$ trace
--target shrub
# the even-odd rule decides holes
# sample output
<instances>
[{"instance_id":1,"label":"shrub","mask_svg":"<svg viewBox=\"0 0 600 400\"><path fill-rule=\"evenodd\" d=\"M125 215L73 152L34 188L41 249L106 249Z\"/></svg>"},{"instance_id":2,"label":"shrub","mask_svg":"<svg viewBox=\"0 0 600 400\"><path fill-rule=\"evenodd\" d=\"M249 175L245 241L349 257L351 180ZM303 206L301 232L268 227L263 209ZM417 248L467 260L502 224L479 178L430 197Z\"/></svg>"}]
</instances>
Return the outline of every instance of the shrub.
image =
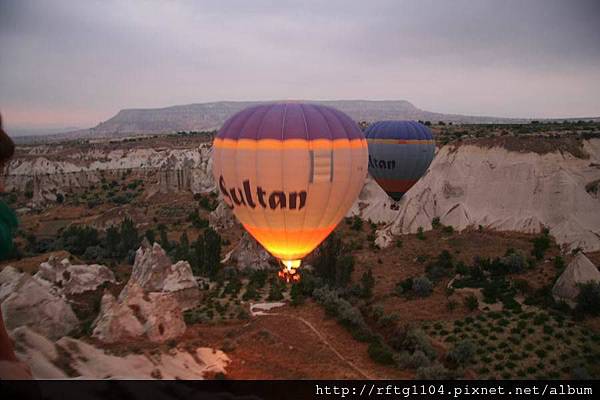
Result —
<instances>
[{"instance_id":1,"label":"shrub","mask_svg":"<svg viewBox=\"0 0 600 400\"><path fill-rule=\"evenodd\" d=\"M440 227L441 226L440 219L439 217L434 217L432 220L431 224L433 229L436 229Z\"/></svg>"},{"instance_id":2,"label":"shrub","mask_svg":"<svg viewBox=\"0 0 600 400\"><path fill-rule=\"evenodd\" d=\"M600 315L600 282L589 282L580 285L579 287L580 291L576 298L576 305L575 310L580 313L585 314L596 316Z\"/></svg>"},{"instance_id":3,"label":"shrub","mask_svg":"<svg viewBox=\"0 0 600 400\"><path fill-rule=\"evenodd\" d=\"M417 238L420 240L424 240L426 239L424 233L424 231L422 227L418 227L417 234Z\"/></svg>"},{"instance_id":4,"label":"shrub","mask_svg":"<svg viewBox=\"0 0 600 400\"><path fill-rule=\"evenodd\" d=\"M425 276L420 276L413 279L412 285L412 289L415 294L420 297L425 297L429 296L432 292L433 286L432 282Z\"/></svg>"},{"instance_id":5,"label":"shrub","mask_svg":"<svg viewBox=\"0 0 600 400\"><path fill-rule=\"evenodd\" d=\"M362 231L363 221L358 215L354 215L352 218L352 220L350 228L353 230L358 231Z\"/></svg>"},{"instance_id":6,"label":"shrub","mask_svg":"<svg viewBox=\"0 0 600 400\"><path fill-rule=\"evenodd\" d=\"M544 256L546 250L550 247L550 243L549 230L546 228L544 228L541 235L537 237L532 240L533 244L532 254L537 260L541 260Z\"/></svg>"},{"instance_id":7,"label":"shrub","mask_svg":"<svg viewBox=\"0 0 600 400\"><path fill-rule=\"evenodd\" d=\"M474 311L478 308L479 304L478 300L476 296L472 294L469 294L464 300L465 307L470 311Z\"/></svg>"},{"instance_id":8,"label":"shrub","mask_svg":"<svg viewBox=\"0 0 600 400\"><path fill-rule=\"evenodd\" d=\"M422 351L429 359L434 359L437 355L436 351L431 344L430 340L422 330L414 328L411 328L406 331L406 334L402 343L401 347L407 350L412 353L418 350Z\"/></svg>"},{"instance_id":9,"label":"shrub","mask_svg":"<svg viewBox=\"0 0 600 400\"><path fill-rule=\"evenodd\" d=\"M459 364L464 364L472 360L476 352L476 348L474 344L469 340L463 340L457 343L456 343L454 347L449 351L448 356L449 359Z\"/></svg>"},{"instance_id":10,"label":"shrub","mask_svg":"<svg viewBox=\"0 0 600 400\"><path fill-rule=\"evenodd\" d=\"M241 298L245 301L252 300L256 300L260 298L260 296L255 285L251 284L249 284L246 288L246 290Z\"/></svg>"},{"instance_id":11,"label":"shrub","mask_svg":"<svg viewBox=\"0 0 600 400\"><path fill-rule=\"evenodd\" d=\"M508 254L500 259L500 263L501 262L505 268L507 272L514 273L518 273L524 271L527 265L527 261L525 257L521 252L517 252L513 251Z\"/></svg>"},{"instance_id":12,"label":"shrub","mask_svg":"<svg viewBox=\"0 0 600 400\"><path fill-rule=\"evenodd\" d=\"M271 301L275 301L283 299L283 295L281 286L277 283L275 283L271 285L269 293L267 300Z\"/></svg>"},{"instance_id":13,"label":"shrub","mask_svg":"<svg viewBox=\"0 0 600 400\"><path fill-rule=\"evenodd\" d=\"M375 341L370 343L368 347L368 354L371 359L379 364L390 365L394 364L395 360L394 359L394 355L390 348L384 344L379 341Z\"/></svg>"},{"instance_id":14,"label":"shrub","mask_svg":"<svg viewBox=\"0 0 600 400\"><path fill-rule=\"evenodd\" d=\"M404 368L411 368L416 369L429 366L431 364L431 360L427 356L427 355L420 350L418 350L411 354L408 352L404 351L398 354L394 358L399 367Z\"/></svg>"},{"instance_id":15,"label":"shrub","mask_svg":"<svg viewBox=\"0 0 600 400\"><path fill-rule=\"evenodd\" d=\"M334 233L327 238L319 248L319 252L314 262L314 268L317 274L321 278L332 287L346 287L350 282L351 274L354 268L354 259L351 254L344 249L343 244L339 236Z\"/></svg>"},{"instance_id":16,"label":"shrub","mask_svg":"<svg viewBox=\"0 0 600 400\"><path fill-rule=\"evenodd\" d=\"M446 305L448 311L453 311L457 308L458 304L455 300L449 300Z\"/></svg>"},{"instance_id":17,"label":"shrub","mask_svg":"<svg viewBox=\"0 0 600 400\"><path fill-rule=\"evenodd\" d=\"M413 282L413 278L407 278L397 283L395 289L396 294L405 294L409 292L412 288Z\"/></svg>"},{"instance_id":18,"label":"shrub","mask_svg":"<svg viewBox=\"0 0 600 400\"><path fill-rule=\"evenodd\" d=\"M442 232L447 234L451 234L455 231L454 230L453 226L449 225L443 227Z\"/></svg>"},{"instance_id":19,"label":"shrub","mask_svg":"<svg viewBox=\"0 0 600 400\"><path fill-rule=\"evenodd\" d=\"M557 269L560 271L561 271L566 267L564 259L559 255L555 257L553 262L556 269Z\"/></svg>"},{"instance_id":20,"label":"shrub","mask_svg":"<svg viewBox=\"0 0 600 400\"><path fill-rule=\"evenodd\" d=\"M97 245L95 246L91 246L87 248L86 249L83 255L83 258L87 261L101 262L106 256L107 255L105 249L102 247Z\"/></svg>"},{"instance_id":21,"label":"shrub","mask_svg":"<svg viewBox=\"0 0 600 400\"><path fill-rule=\"evenodd\" d=\"M372 273L372 269L370 268L365 272L364 272L361 278L361 284L362 294L361 292L362 297L367 298L368 298L372 297L373 293L373 289L375 284L375 280Z\"/></svg>"}]
</instances>

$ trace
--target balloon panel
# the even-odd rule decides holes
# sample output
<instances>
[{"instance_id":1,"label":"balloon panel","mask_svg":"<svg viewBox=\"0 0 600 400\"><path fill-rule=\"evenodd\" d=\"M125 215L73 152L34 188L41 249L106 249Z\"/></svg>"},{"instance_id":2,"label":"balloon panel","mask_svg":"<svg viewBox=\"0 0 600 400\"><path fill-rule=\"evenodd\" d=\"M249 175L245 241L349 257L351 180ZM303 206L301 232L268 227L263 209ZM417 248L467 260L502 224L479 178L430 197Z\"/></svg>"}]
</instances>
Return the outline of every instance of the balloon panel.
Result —
<instances>
[{"instance_id":1,"label":"balloon panel","mask_svg":"<svg viewBox=\"0 0 600 400\"><path fill-rule=\"evenodd\" d=\"M366 133L369 150L369 173L392 198L398 200L417 182L426 171L434 157L435 145L430 132L424 125L411 121L386 121L376 123L370 126Z\"/></svg>"},{"instance_id":2,"label":"balloon panel","mask_svg":"<svg viewBox=\"0 0 600 400\"><path fill-rule=\"evenodd\" d=\"M362 187L366 173L367 153L366 141L356 126L348 117L336 110L318 106L294 103L286 106L281 104L256 107L251 112L243 111L226 123L214 142L213 172L223 199L230 207L248 232L274 256L283 260L295 260L303 257L314 249L336 226L352 205ZM236 117L241 118L246 122L237 121ZM231 132L237 130L238 136Z\"/></svg>"}]
</instances>

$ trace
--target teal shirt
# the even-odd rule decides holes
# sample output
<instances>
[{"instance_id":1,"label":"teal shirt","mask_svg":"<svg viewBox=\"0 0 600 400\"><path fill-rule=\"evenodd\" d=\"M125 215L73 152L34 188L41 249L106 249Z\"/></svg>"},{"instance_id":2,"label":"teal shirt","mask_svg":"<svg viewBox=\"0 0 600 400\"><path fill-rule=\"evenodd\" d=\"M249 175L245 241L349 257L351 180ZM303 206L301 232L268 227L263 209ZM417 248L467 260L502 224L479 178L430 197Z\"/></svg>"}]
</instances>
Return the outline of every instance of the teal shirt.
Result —
<instances>
[{"instance_id":1,"label":"teal shirt","mask_svg":"<svg viewBox=\"0 0 600 400\"><path fill-rule=\"evenodd\" d=\"M18 221L16 215L12 209L7 206L4 202L0 201L0 260L5 259L11 255L13 246L13 238L16 232L18 225Z\"/></svg>"}]
</instances>

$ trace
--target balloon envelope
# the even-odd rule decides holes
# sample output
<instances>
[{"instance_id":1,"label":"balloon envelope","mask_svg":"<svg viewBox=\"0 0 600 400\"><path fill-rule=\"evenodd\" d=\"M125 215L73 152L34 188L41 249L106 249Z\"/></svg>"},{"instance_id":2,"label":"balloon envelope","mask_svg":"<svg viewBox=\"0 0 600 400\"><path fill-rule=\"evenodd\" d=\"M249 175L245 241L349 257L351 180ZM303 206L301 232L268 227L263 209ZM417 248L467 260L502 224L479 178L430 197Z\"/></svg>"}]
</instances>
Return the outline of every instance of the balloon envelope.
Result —
<instances>
[{"instance_id":1,"label":"balloon envelope","mask_svg":"<svg viewBox=\"0 0 600 400\"><path fill-rule=\"evenodd\" d=\"M347 115L333 108L313 104L295 103L278 103L254 106L237 113L224 124L214 140L213 173L222 197L248 232L272 254L290 268L299 266L301 260L325 239L340 221L354 202L362 188L367 171L367 143L360 129Z\"/></svg>"},{"instance_id":2,"label":"balloon envelope","mask_svg":"<svg viewBox=\"0 0 600 400\"><path fill-rule=\"evenodd\" d=\"M380 121L369 126L365 134L368 142L369 158L369 173L390 197L399 201L405 193L423 176L433 159L435 151L435 144L430 130L423 124L413 121Z\"/></svg>"}]
</instances>

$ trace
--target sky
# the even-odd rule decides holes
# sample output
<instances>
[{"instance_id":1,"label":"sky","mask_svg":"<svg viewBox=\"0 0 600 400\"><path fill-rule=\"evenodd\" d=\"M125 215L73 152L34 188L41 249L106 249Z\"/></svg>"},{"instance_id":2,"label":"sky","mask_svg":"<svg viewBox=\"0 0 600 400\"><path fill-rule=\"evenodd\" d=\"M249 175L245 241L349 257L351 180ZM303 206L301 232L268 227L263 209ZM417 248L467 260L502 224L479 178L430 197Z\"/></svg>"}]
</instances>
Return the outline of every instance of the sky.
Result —
<instances>
[{"instance_id":1,"label":"sky","mask_svg":"<svg viewBox=\"0 0 600 400\"><path fill-rule=\"evenodd\" d=\"M0 0L0 109L7 128L52 129L95 126L125 108L147 108L227 100L336 99L408 100L421 109L438 112L507 117L555 118L600 115L600 0L454 0L262 1L70 0Z\"/></svg>"}]
</instances>

